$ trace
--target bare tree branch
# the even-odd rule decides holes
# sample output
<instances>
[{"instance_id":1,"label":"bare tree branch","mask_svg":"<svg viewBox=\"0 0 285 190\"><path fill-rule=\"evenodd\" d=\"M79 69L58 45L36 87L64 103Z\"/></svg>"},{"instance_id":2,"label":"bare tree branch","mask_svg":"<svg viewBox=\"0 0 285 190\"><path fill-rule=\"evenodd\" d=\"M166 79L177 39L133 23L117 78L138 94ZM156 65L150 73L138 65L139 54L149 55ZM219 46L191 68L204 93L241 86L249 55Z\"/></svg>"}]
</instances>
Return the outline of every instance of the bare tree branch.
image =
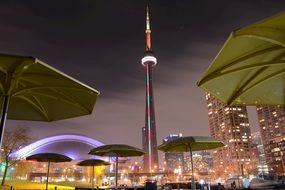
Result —
<instances>
[{"instance_id":1,"label":"bare tree branch","mask_svg":"<svg viewBox=\"0 0 285 190\"><path fill-rule=\"evenodd\" d=\"M21 158L19 158L11 157L12 154L21 148L21 147L26 145L31 139L29 136L27 128L20 128L13 130L8 130L10 129L5 130L0 156L1 156L1 161L5 163L5 165L4 164L0 164L5 166L5 169L4 172L1 185L4 185L7 172L8 168L17 163L17 160Z\"/></svg>"}]
</instances>

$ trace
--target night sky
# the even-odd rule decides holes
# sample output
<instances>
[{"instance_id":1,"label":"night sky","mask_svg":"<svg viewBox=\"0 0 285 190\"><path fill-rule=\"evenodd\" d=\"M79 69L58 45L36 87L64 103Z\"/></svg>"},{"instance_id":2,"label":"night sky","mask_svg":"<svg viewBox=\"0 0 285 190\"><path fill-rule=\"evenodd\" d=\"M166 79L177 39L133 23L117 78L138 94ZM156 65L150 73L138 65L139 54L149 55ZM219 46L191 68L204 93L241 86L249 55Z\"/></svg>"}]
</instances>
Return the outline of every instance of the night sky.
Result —
<instances>
[{"instance_id":1,"label":"night sky","mask_svg":"<svg viewBox=\"0 0 285 190\"><path fill-rule=\"evenodd\" d=\"M122 143L141 147L141 129L144 125L145 113L145 99L144 68L141 63L145 47L145 17L146 1L140 0L62 0L58 1L2 0L0 4L0 53L33 56L98 90L101 92L94 109L92 115L50 123L21 121L7 121L7 128L24 127L29 127L35 140L44 137L56 134L69 133L83 134L96 139L106 144L115 143ZM196 84L221 47L231 31L248 25L285 10L285 0L215 0L154 0L150 3L152 38L152 46L159 63L154 70L154 99L155 103L158 144L161 144L162 138L172 133L182 132L184 136L191 135L209 135L209 131L206 104L204 93ZM252 131L258 131L255 115L251 114Z\"/></svg>"}]
</instances>

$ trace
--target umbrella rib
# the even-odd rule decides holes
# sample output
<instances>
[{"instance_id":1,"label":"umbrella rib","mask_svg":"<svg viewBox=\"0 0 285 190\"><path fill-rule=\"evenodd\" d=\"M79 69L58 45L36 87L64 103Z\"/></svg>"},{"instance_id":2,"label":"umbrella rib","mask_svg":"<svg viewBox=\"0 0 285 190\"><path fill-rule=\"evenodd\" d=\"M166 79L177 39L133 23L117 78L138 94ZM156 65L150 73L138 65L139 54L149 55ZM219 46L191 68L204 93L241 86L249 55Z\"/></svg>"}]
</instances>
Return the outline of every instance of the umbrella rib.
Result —
<instances>
[{"instance_id":1,"label":"umbrella rib","mask_svg":"<svg viewBox=\"0 0 285 190\"><path fill-rule=\"evenodd\" d=\"M243 94L244 94L248 91L262 82L266 81L267 80L275 77L279 75L280 74L281 74L285 73L285 69L282 69L277 72L273 73L272 74L267 76L263 78L251 85L247 87L247 83L245 83L245 85L243 87L239 88L239 90L230 98L228 103L231 104L235 99ZM262 69L258 72L257 76L258 75L264 71L266 69ZM254 76L252 76L252 78L256 77L256 75ZM248 88L245 88L246 87Z\"/></svg>"},{"instance_id":2,"label":"umbrella rib","mask_svg":"<svg viewBox=\"0 0 285 190\"><path fill-rule=\"evenodd\" d=\"M34 59L33 62L27 61L28 60L23 60L13 71L13 78L11 82L11 86L9 88L9 94L10 94L12 90L13 90L16 85L17 87L20 77L24 71L26 69L32 65L33 63L34 65Z\"/></svg>"},{"instance_id":3,"label":"umbrella rib","mask_svg":"<svg viewBox=\"0 0 285 190\"><path fill-rule=\"evenodd\" d=\"M269 38L263 35L254 33L253 35L253 30L256 31L264 31L264 29L268 31L277 31L279 33L283 34L284 32L283 30L276 27L260 27L254 26L256 27L251 27L250 30L251 32L249 33L246 29L244 33L244 30L238 31L234 33L234 36L243 36L252 38L253 37L257 39L259 39L275 44L285 47L285 44L271 38Z\"/></svg>"},{"instance_id":4,"label":"umbrella rib","mask_svg":"<svg viewBox=\"0 0 285 190\"><path fill-rule=\"evenodd\" d=\"M73 101L74 100L70 101L69 100L62 98L64 97L60 98L62 102L64 102L75 106L83 110L89 112L87 113L91 113L92 112L85 107L77 102ZM57 97L49 95L42 93L38 93L40 92L34 93L35 92L31 93L31 96L36 97L33 95L37 94L39 95L48 97L52 99L59 99L58 95ZM16 96L20 98L24 97L26 96ZM62 93L61 95L63 95Z\"/></svg>"},{"instance_id":5,"label":"umbrella rib","mask_svg":"<svg viewBox=\"0 0 285 190\"><path fill-rule=\"evenodd\" d=\"M53 80L60 81L73 82L75 82L70 79L62 76L61 76L53 74L41 73L34 73L28 72L30 73L25 73L20 76L24 77L20 79L31 83L37 84L41 84L39 82L35 81L32 79L31 78L39 77L44 81L52 78ZM77 83L76 83L79 87L81 85ZM90 88L89 90L91 90Z\"/></svg>"},{"instance_id":6,"label":"umbrella rib","mask_svg":"<svg viewBox=\"0 0 285 190\"><path fill-rule=\"evenodd\" d=\"M262 74L268 67L263 67L260 69L251 76L248 80L243 83L245 84L241 86L243 87L240 87L236 94L232 94L232 95L229 99L228 103L230 104L240 95L244 93L248 90L255 86L262 81L263 81L265 80L260 80L254 84L253 83L252 87L248 87L248 89L243 92L244 89L246 89L247 84L253 79L257 76ZM271 61L271 64L276 61L278 65L278 62L281 62L282 65L282 61L280 59L285 55L281 54L280 55L276 57L274 61ZM270 65L269 63L268 65Z\"/></svg>"},{"instance_id":7,"label":"umbrella rib","mask_svg":"<svg viewBox=\"0 0 285 190\"><path fill-rule=\"evenodd\" d=\"M50 121L50 117L49 119L48 114L46 110L38 100L36 97L32 96L35 101L35 102L24 96L21 96L22 99L24 99L29 103L35 108L40 111L41 114L45 117L47 121Z\"/></svg>"},{"instance_id":8,"label":"umbrella rib","mask_svg":"<svg viewBox=\"0 0 285 190\"><path fill-rule=\"evenodd\" d=\"M256 72L249 78L244 82L243 81L243 85L242 85L233 93L232 94L229 98L228 103L228 104L232 105L230 104L239 96L243 93L243 91L251 80L253 79L265 70L268 68L266 67L264 67L260 69Z\"/></svg>"},{"instance_id":9,"label":"umbrella rib","mask_svg":"<svg viewBox=\"0 0 285 190\"><path fill-rule=\"evenodd\" d=\"M88 89L78 88L74 87L62 86L51 85L47 86L42 86L32 87L21 89L12 93L15 95L16 93L16 95L19 94L29 91L43 89L59 88L70 89L72 89L80 91L91 91ZM92 94L93 93L99 94L97 92L93 92L92 90Z\"/></svg>"},{"instance_id":10,"label":"umbrella rib","mask_svg":"<svg viewBox=\"0 0 285 190\"><path fill-rule=\"evenodd\" d=\"M10 94L13 87L17 85L19 76L23 73L23 69L28 67L34 63L34 62L31 62L31 60L25 60L19 59L21 60L16 60L16 61L11 63L10 67L7 68L7 70L4 70L1 66L0 68L0 72L4 72L2 73L7 76L5 76L5 81L1 82L1 89L4 95L5 94ZM34 59L32 60L34 61Z\"/></svg>"},{"instance_id":11,"label":"umbrella rib","mask_svg":"<svg viewBox=\"0 0 285 190\"><path fill-rule=\"evenodd\" d=\"M221 67L218 69L209 74L199 82L199 86L206 82L210 80L221 76L222 75L226 74L232 71L224 72L222 71L226 69L227 69L238 63L250 58L252 58L256 56L263 55L261 54L266 53L282 49L284 48L280 46L274 46L266 49L261 49L263 50L258 51L248 54L247 54L232 61L229 61L225 66ZM250 66L248 66L245 68L250 68ZM265 64L264 66L266 66ZM255 65L254 67L256 67Z\"/></svg>"},{"instance_id":12,"label":"umbrella rib","mask_svg":"<svg viewBox=\"0 0 285 190\"><path fill-rule=\"evenodd\" d=\"M1 93L2 92L4 92L4 81L1 81L0 86ZM1 75L3 72L3 76L4 75L8 74L0 67L0 69Z\"/></svg>"},{"instance_id":13,"label":"umbrella rib","mask_svg":"<svg viewBox=\"0 0 285 190\"><path fill-rule=\"evenodd\" d=\"M252 64L248 66L245 66L238 68L226 71L227 72L222 72L217 76L210 77L212 78L210 79L221 77L223 75L225 75L236 72L236 71L240 71L250 69L257 67L257 68L260 67L266 67L266 68L271 65L276 65L274 66L283 65L285 62L285 60L273 60L275 61L261 62L254 64ZM209 79L208 76L207 79ZM210 75L212 75L211 73Z\"/></svg>"},{"instance_id":14,"label":"umbrella rib","mask_svg":"<svg viewBox=\"0 0 285 190\"><path fill-rule=\"evenodd\" d=\"M94 93L99 94L99 91L96 90L65 74L60 71L55 69L39 60L34 58L33 57L31 62L31 59L27 60L21 60L17 61L20 62L16 67L11 69L11 71L6 71L0 68L0 72L2 71L7 74L10 73L8 72L13 73L13 85L8 89L12 90L15 85L17 85L20 80L24 80L32 83L39 84L39 83L32 80L27 79L28 76L33 77L40 76L38 77L46 78L50 78L57 79L63 81L67 81L75 83L83 89L84 88L87 90L91 91ZM32 64L40 64L48 69L49 69L56 73L56 75L52 74L40 73L27 73L23 71L26 71ZM6 87L2 87L3 90Z\"/></svg>"},{"instance_id":15,"label":"umbrella rib","mask_svg":"<svg viewBox=\"0 0 285 190\"><path fill-rule=\"evenodd\" d=\"M13 96L18 96L24 93L38 94L44 96L49 97L54 99L58 99L58 97L56 97L42 93L36 92L30 92L33 90L44 89L48 89L52 91L56 91L58 93L62 95L62 96L61 100L65 102L76 106L88 112L89 113L91 112L89 109L77 102L73 99L69 97L63 93L58 91L59 90L55 90L56 88L60 89L61 88L69 89L73 89L81 91L86 91L86 89L76 88L60 86L46 86L44 87L36 87L28 88L20 90L19 91L14 93Z\"/></svg>"},{"instance_id":16,"label":"umbrella rib","mask_svg":"<svg viewBox=\"0 0 285 190\"><path fill-rule=\"evenodd\" d=\"M5 71L1 66L0 68L0 72L1 72L6 75L7 73L6 69Z\"/></svg>"},{"instance_id":17,"label":"umbrella rib","mask_svg":"<svg viewBox=\"0 0 285 190\"><path fill-rule=\"evenodd\" d=\"M77 101L73 98L72 98L66 94L63 93L58 90L54 89L50 89L50 90L55 91L60 94L62 95L60 96L67 98L62 100L64 100L68 103L76 106L88 112L89 113L93 112L91 111L93 110L88 110L88 108L86 106L82 105Z\"/></svg>"},{"instance_id":18,"label":"umbrella rib","mask_svg":"<svg viewBox=\"0 0 285 190\"><path fill-rule=\"evenodd\" d=\"M255 64L249 65L251 66L246 66L235 69L230 70L222 73L221 75L223 75L231 73L238 71L250 69L257 67L256 68L260 67L265 68L267 68L269 66L275 65L273 66L283 65L285 62L285 60L272 60L274 61L260 62Z\"/></svg>"}]
</instances>

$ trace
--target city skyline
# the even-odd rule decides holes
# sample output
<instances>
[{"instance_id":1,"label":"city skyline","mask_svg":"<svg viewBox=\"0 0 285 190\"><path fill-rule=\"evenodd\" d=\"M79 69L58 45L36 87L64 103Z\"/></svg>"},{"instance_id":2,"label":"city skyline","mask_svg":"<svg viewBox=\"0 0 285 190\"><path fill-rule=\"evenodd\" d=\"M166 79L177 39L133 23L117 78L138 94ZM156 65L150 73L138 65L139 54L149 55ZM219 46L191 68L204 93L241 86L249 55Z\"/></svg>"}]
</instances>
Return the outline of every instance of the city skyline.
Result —
<instances>
[{"instance_id":1,"label":"city skyline","mask_svg":"<svg viewBox=\"0 0 285 190\"><path fill-rule=\"evenodd\" d=\"M106 144L117 143L123 143L141 147L141 128L144 124L145 99L144 86L144 73L139 62L144 42L145 2L121 1L84 1L72 2L66 1L56 2L56 7L52 1L43 3L34 1L23 2L19 1L7 2L1 2L0 10L1 52L6 53L33 56L55 67L77 79L97 89L101 92L92 115L69 120L50 123L19 121L7 121L7 128L22 126L29 127L35 139L63 133L76 133L90 136ZM151 2L153 30L153 39L158 61L163 64L159 65L154 78L156 109L156 116L158 141L171 133L181 133L185 136L190 135L209 135L206 100L204 92L196 86L196 83L215 56L231 31L261 20L267 17L278 13L284 9L285 2L253 1L249 2L237 1L220 1L216 2L202 1L169 1L161 0ZM253 132L259 130L257 126L251 126ZM244 14L239 14L242 8ZM250 117L249 120L258 120Z\"/></svg>"}]
</instances>

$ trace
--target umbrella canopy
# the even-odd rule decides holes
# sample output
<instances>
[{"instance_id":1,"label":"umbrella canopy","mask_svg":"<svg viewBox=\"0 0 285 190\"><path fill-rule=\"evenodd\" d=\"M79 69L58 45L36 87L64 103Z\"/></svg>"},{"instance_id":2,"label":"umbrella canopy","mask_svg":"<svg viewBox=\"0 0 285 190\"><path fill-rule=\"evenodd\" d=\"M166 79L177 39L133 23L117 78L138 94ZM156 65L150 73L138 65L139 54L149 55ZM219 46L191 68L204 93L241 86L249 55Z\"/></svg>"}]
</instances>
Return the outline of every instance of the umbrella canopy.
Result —
<instances>
[{"instance_id":1,"label":"umbrella canopy","mask_svg":"<svg viewBox=\"0 0 285 190\"><path fill-rule=\"evenodd\" d=\"M48 162L47 172L46 189L47 190L48 190L49 171L50 166L50 162L68 162L72 160L72 159L64 155L55 153L38 153L40 154L35 154L27 157L26 160L33 160L39 162Z\"/></svg>"},{"instance_id":2,"label":"umbrella canopy","mask_svg":"<svg viewBox=\"0 0 285 190\"><path fill-rule=\"evenodd\" d=\"M16 120L47 121L52 121L76 117L84 115L91 114L99 92L50 66L35 58L30 57L0 54L0 103L2 111L0 127L0 144L1 142L6 118Z\"/></svg>"},{"instance_id":3,"label":"umbrella canopy","mask_svg":"<svg viewBox=\"0 0 285 190\"><path fill-rule=\"evenodd\" d=\"M158 146L158 149L165 152L188 152L193 151L208 150L224 146L224 145L222 142L211 137L203 136L188 136L184 137L181 137L167 142Z\"/></svg>"},{"instance_id":4,"label":"umbrella canopy","mask_svg":"<svg viewBox=\"0 0 285 190\"><path fill-rule=\"evenodd\" d=\"M67 156L61 154L53 153L38 153L40 154L35 154L27 157L26 160L31 160L39 162L68 162L72 160L72 159Z\"/></svg>"},{"instance_id":5,"label":"umbrella canopy","mask_svg":"<svg viewBox=\"0 0 285 190\"><path fill-rule=\"evenodd\" d=\"M285 40L285 11L279 14L266 19L260 22L232 32L220 51L198 83L198 86L229 105L285 105Z\"/></svg>"},{"instance_id":6,"label":"umbrella canopy","mask_svg":"<svg viewBox=\"0 0 285 190\"><path fill-rule=\"evenodd\" d=\"M94 166L99 166L110 165L110 163L103 160L97 159L87 159L89 160L84 160L78 163L77 164L77 165L82 166L92 166L92 187L94 190Z\"/></svg>"},{"instance_id":7,"label":"umbrella canopy","mask_svg":"<svg viewBox=\"0 0 285 190\"><path fill-rule=\"evenodd\" d=\"M110 163L103 160L97 159L87 159L89 160L84 160L78 163L77 164L77 165L82 166L99 166L110 165Z\"/></svg>"},{"instance_id":8,"label":"umbrella canopy","mask_svg":"<svg viewBox=\"0 0 285 190\"><path fill-rule=\"evenodd\" d=\"M116 158L116 162L115 187L117 190L118 172L118 157L128 157L141 156L145 154L146 154L146 152L138 148L123 144L111 144L109 145L105 145L97 147L93 149L89 152L89 154L101 156L115 156Z\"/></svg>"},{"instance_id":9,"label":"umbrella canopy","mask_svg":"<svg viewBox=\"0 0 285 190\"><path fill-rule=\"evenodd\" d=\"M192 175L191 178L192 189L196 189L195 183L194 180L194 167L193 160L192 151L207 150L216 148L224 146L222 142L211 137L203 136L187 136L185 137L181 137L167 142L158 146L158 149L165 152L190 152L191 164Z\"/></svg>"},{"instance_id":10,"label":"umbrella canopy","mask_svg":"<svg viewBox=\"0 0 285 190\"><path fill-rule=\"evenodd\" d=\"M141 156L147 153L144 151L138 148L123 144L111 144L109 145L105 145L97 147L93 149L89 152L89 154L101 156L111 156L126 157Z\"/></svg>"}]
</instances>

